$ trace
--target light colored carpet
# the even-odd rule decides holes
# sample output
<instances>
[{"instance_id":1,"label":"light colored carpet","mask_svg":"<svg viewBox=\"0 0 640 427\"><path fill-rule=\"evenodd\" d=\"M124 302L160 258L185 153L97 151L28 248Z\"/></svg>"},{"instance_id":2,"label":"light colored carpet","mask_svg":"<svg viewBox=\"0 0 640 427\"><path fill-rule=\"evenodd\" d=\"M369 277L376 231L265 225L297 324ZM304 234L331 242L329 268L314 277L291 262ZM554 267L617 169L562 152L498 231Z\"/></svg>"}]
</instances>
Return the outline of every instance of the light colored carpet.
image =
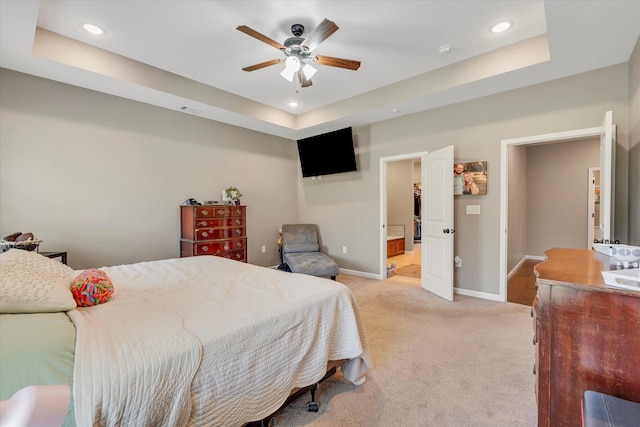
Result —
<instances>
[{"instance_id":1,"label":"light colored carpet","mask_svg":"<svg viewBox=\"0 0 640 427\"><path fill-rule=\"evenodd\" d=\"M315 397L320 406L318 413L306 412L307 394L291 404L275 420L276 426L378 426L533 427L538 423L532 369L535 358L532 342L532 321L529 307L511 303L501 303L457 295L454 302L448 302L422 289L418 280L397 275L383 281L340 275L337 279L351 288L358 302L365 326L374 364L364 385L355 386L343 379L339 373L320 385Z\"/></svg>"},{"instance_id":2,"label":"light colored carpet","mask_svg":"<svg viewBox=\"0 0 640 427\"><path fill-rule=\"evenodd\" d=\"M411 277L420 279L421 273L421 265L415 264L410 264L403 267L396 269L395 274L401 276Z\"/></svg>"}]
</instances>

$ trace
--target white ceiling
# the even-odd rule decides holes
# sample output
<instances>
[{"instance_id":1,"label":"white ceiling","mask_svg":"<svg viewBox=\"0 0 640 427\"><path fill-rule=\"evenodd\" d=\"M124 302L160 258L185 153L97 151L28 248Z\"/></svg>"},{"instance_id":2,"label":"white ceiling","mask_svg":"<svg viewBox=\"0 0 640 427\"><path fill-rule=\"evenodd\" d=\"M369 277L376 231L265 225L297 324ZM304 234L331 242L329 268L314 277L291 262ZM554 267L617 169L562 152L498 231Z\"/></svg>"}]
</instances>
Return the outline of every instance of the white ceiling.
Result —
<instances>
[{"instance_id":1,"label":"white ceiling","mask_svg":"<svg viewBox=\"0 0 640 427\"><path fill-rule=\"evenodd\" d=\"M437 1L170 1L111 1L26 1L0 0L0 66L7 68L175 110L184 106L193 108L199 116L287 138L296 139L347 126L356 126L612 65L627 62L640 35L640 0L540 1L475 0ZM284 56L280 51L235 29L243 24L281 43L291 35L291 24L304 24L306 37L326 17L341 28L321 44L313 53L362 61L361 69L354 71L319 65L311 87L300 88L280 77L282 63L249 73L240 68ZM503 19L513 22L512 30L497 35L489 32L490 25ZM95 37L81 30L81 23L99 24L107 33ZM438 55L438 47L449 44L452 50L447 56ZM293 99L300 104L294 109L287 105Z\"/></svg>"}]
</instances>

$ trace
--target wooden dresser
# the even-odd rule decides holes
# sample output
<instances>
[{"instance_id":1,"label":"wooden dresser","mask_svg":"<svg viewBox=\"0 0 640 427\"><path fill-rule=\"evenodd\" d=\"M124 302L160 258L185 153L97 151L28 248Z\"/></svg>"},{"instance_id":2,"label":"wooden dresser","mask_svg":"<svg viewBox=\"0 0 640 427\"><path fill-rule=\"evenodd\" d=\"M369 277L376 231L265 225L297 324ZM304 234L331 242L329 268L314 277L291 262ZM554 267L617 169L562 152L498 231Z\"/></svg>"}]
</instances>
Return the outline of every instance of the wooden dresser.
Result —
<instances>
[{"instance_id":1,"label":"wooden dresser","mask_svg":"<svg viewBox=\"0 0 640 427\"><path fill-rule=\"evenodd\" d=\"M534 372L537 376L536 389L538 408L538 425L554 427L581 426L581 398L585 390L591 390L619 397L623 399L640 402L640 291L606 287L600 271L617 269L614 258L589 250L555 248L545 252L546 261L535 266L537 294L532 309L534 320L534 343L537 347Z\"/></svg>"},{"instance_id":2,"label":"wooden dresser","mask_svg":"<svg viewBox=\"0 0 640 427\"><path fill-rule=\"evenodd\" d=\"M181 206L181 257L204 255L212 255L247 262L246 210L246 206L208 205L200 206Z\"/></svg>"}]
</instances>

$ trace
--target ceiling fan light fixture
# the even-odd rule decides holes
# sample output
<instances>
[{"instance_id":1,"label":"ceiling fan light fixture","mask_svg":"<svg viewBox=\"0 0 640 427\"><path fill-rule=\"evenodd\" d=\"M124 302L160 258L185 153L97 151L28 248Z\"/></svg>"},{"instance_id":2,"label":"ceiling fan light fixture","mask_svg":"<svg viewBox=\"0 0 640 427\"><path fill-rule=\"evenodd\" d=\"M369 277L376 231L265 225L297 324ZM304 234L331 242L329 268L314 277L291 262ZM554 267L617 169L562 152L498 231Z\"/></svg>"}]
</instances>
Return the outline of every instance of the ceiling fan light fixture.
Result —
<instances>
[{"instance_id":1,"label":"ceiling fan light fixture","mask_svg":"<svg viewBox=\"0 0 640 427\"><path fill-rule=\"evenodd\" d=\"M285 68L280 74L282 77L291 82L292 80L293 82L293 76L294 76L296 72L289 68Z\"/></svg>"},{"instance_id":2,"label":"ceiling fan light fixture","mask_svg":"<svg viewBox=\"0 0 640 427\"><path fill-rule=\"evenodd\" d=\"M317 69L306 63L302 69L304 74L306 78L310 80L315 74L317 71Z\"/></svg>"},{"instance_id":3,"label":"ceiling fan light fixture","mask_svg":"<svg viewBox=\"0 0 640 427\"><path fill-rule=\"evenodd\" d=\"M282 77L289 81L293 81L293 76L297 73L300 68L300 61L297 57L293 56L289 56L285 61L285 69L280 73Z\"/></svg>"}]
</instances>

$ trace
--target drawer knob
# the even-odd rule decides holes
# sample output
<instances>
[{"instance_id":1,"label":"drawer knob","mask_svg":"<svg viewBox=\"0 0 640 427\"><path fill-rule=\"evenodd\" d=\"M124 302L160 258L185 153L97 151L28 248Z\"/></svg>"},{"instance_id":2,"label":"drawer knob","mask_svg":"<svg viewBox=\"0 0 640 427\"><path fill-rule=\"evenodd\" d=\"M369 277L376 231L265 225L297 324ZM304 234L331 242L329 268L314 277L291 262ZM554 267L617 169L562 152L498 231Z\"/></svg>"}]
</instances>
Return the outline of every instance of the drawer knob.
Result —
<instances>
[{"instance_id":1,"label":"drawer knob","mask_svg":"<svg viewBox=\"0 0 640 427\"><path fill-rule=\"evenodd\" d=\"M208 246L203 246L202 249L203 252L208 252L209 250Z\"/></svg>"},{"instance_id":2,"label":"drawer knob","mask_svg":"<svg viewBox=\"0 0 640 427\"><path fill-rule=\"evenodd\" d=\"M203 227L207 225L207 222L205 221L201 221L203 222L198 223L198 226L202 226Z\"/></svg>"},{"instance_id":3,"label":"drawer knob","mask_svg":"<svg viewBox=\"0 0 640 427\"><path fill-rule=\"evenodd\" d=\"M228 244L225 244L224 249L226 251L228 251L230 248Z\"/></svg>"},{"instance_id":4,"label":"drawer knob","mask_svg":"<svg viewBox=\"0 0 640 427\"><path fill-rule=\"evenodd\" d=\"M202 236L204 237L208 237L209 233L208 235L208 232L204 231L203 233L202 231Z\"/></svg>"}]
</instances>

